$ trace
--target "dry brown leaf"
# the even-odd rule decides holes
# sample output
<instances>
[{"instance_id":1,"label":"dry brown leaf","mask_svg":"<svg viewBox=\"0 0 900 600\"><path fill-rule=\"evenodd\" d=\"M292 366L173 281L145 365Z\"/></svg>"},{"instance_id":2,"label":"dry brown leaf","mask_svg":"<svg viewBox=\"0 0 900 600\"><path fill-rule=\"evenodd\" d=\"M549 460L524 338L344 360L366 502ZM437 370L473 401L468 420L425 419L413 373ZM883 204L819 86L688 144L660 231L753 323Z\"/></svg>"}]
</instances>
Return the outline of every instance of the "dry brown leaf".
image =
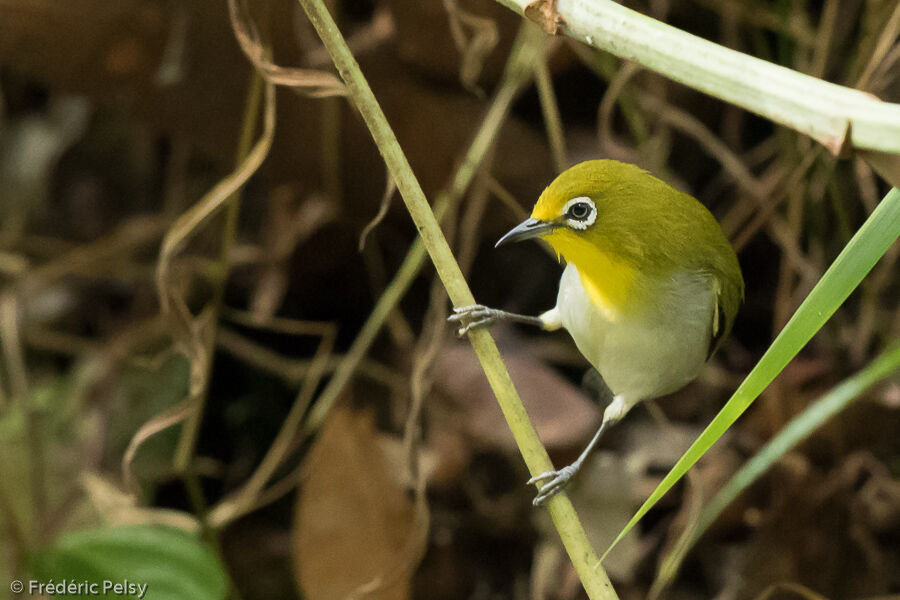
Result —
<instances>
[{"instance_id":1,"label":"dry brown leaf","mask_svg":"<svg viewBox=\"0 0 900 600\"><path fill-rule=\"evenodd\" d=\"M378 211L371 221L366 225L360 234L358 247L359 253L364 250L367 237L384 219L388 212L390 206L390 202L397 188L389 172L386 173L386 186L383 194Z\"/></svg>"},{"instance_id":2,"label":"dry brown leaf","mask_svg":"<svg viewBox=\"0 0 900 600\"><path fill-rule=\"evenodd\" d=\"M99 277L107 276L133 254L154 244L166 229L168 222L166 218L154 216L136 216L128 220L108 234L90 243L76 246L43 264L33 268L16 284L23 298L28 299L58 283L62 279L72 276Z\"/></svg>"},{"instance_id":3,"label":"dry brown leaf","mask_svg":"<svg viewBox=\"0 0 900 600\"><path fill-rule=\"evenodd\" d=\"M137 483L131 471L131 465L138 450L144 442L158 433L183 421L197 410L197 405L192 395L181 402L167 409L142 425L132 438L123 455L121 464L125 487L135 494L138 492Z\"/></svg>"},{"instance_id":4,"label":"dry brown leaf","mask_svg":"<svg viewBox=\"0 0 900 600\"><path fill-rule=\"evenodd\" d=\"M291 535L296 580L308 600L342 600L347 598L404 599L411 597L411 576L420 562L427 537L427 510L424 503L417 505L408 489L400 483L404 470L398 454L385 451L384 443L398 445L398 440L387 440L376 433L371 413L335 406L323 427L321 435L311 452L307 476L297 503L294 524Z\"/></svg>"},{"instance_id":5,"label":"dry brown leaf","mask_svg":"<svg viewBox=\"0 0 900 600\"><path fill-rule=\"evenodd\" d=\"M314 69L290 68L277 65L271 62L268 51L261 40L259 33L247 14L241 0L228 0L230 20L237 40L242 50L266 81L274 85L287 87L304 95L317 98L333 96L343 96L347 94L344 84L332 73Z\"/></svg>"},{"instance_id":6,"label":"dry brown leaf","mask_svg":"<svg viewBox=\"0 0 900 600\"><path fill-rule=\"evenodd\" d=\"M192 533L200 533L200 525L197 517L189 513L172 509L139 506L137 496L120 489L113 483L94 473L82 472L79 481L94 509L106 525L113 526L137 524L161 524L179 528Z\"/></svg>"},{"instance_id":7,"label":"dry brown leaf","mask_svg":"<svg viewBox=\"0 0 900 600\"><path fill-rule=\"evenodd\" d=\"M477 81L483 69L486 57L492 52L499 42L499 34L497 25L492 19L480 16L459 6L457 0L443 0L444 7L448 14L451 34L455 44L461 55L460 68L460 80L464 88L477 93L482 93L477 86Z\"/></svg>"},{"instance_id":8,"label":"dry brown leaf","mask_svg":"<svg viewBox=\"0 0 900 600\"><path fill-rule=\"evenodd\" d=\"M174 257L195 234L213 217L226 207L233 196L259 168L270 151L275 128L275 94L271 85L266 85L263 132L246 157L234 171L218 183L196 203L179 217L167 232L163 240L157 270L157 283L163 312L167 312L177 292L170 289L169 268Z\"/></svg>"},{"instance_id":9,"label":"dry brown leaf","mask_svg":"<svg viewBox=\"0 0 900 600\"><path fill-rule=\"evenodd\" d=\"M582 393L550 368L527 353L505 354L504 359L529 415L544 444L550 451L580 448L599 426L600 410ZM517 447L475 356L467 346L453 344L442 351L434 369L434 390L450 399L449 413L435 415L444 422L436 426L463 431L473 441L481 445L516 452Z\"/></svg>"}]
</instances>

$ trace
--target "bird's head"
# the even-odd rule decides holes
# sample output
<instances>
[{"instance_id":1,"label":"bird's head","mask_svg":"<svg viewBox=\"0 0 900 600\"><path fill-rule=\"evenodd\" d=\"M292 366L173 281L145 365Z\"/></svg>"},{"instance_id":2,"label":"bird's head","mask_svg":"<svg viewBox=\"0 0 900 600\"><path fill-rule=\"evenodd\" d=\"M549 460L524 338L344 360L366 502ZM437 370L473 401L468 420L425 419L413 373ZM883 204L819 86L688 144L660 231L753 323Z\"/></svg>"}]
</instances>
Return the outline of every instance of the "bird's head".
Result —
<instances>
[{"instance_id":1,"label":"bird's head","mask_svg":"<svg viewBox=\"0 0 900 600\"><path fill-rule=\"evenodd\" d=\"M549 243L558 254L577 267L583 283L595 302L609 314L623 311L625 305L635 306L652 294L642 292L642 284L653 278L666 278L680 271L711 275L728 290L730 315L735 312L743 291L743 284L737 258L712 214L695 199L676 189L637 166L612 160L591 160L575 165L561 174L543 191L529 218L504 235L497 244L539 237Z\"/></svg>"},{"instance_id":2,"label":"bird's head","mask_svg":"<svg viewBox=\"0 0 900 600\"><path fill-rule=\"evenodd\" d=\"M580 163L560 174L541 194L530 217L511 230L498 241L497 245L538 237L547 241L559 255L577 267L583 284L596 304L610 320L615 320L632 298L641 264L647 261L647 245L653 243L652 236L646 236L647 223L644 219L648 208L641 199L663 200L659 194L678 193L637 166L610 160L594 160Z\"/></svg>"},{"instance_id":3,"label":"bird's head","mask_svg":"<svg viewBox=\"0 0 900 600\"><path fill-rule=\"evenodd\" d=\"M531 216L503 236L496 245L538 237L544 239L561 255L577 265L580 258L589 259L592 249L615 254L626 260L645 253L645 234L648 225L645 199L663 202L665 194L677 192L636 166L611 160L593 160L580 163L563 172L544 190L533 209Z\"/></svg>"}]
</instances>

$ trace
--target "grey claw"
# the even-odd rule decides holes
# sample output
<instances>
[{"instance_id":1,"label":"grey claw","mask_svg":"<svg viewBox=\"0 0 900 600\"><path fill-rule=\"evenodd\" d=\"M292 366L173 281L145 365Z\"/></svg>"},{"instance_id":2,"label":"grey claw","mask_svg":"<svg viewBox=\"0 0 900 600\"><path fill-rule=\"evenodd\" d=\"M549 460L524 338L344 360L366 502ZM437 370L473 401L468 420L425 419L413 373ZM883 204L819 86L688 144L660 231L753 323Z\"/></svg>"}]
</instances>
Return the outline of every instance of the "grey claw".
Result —
<instances>
[{"instance_id":1,"label":"grey claw","mask_svg":"<svg viewBox=\"0 0 900 600\"><path fill-rule=\"evenodd\" d=\"M449 315L447 320L451 322L461 322L464 320L471 320L467 323L457 330L457 334L460 338L472 329L483 326L490 325L494 319L491 314L491 309L479 304L453 308L453 314Z\"/></svg>"},{"instance_id":2,"label":"grey claw","mask_svg":"<svg viewBox=\"0 0 900 600\"><path fill-rule=\"evenodd\" d=\"M454 312L459 313L464 313L469 312L476 309L484 308L483 305L477 304L468 305L459 307L454 307Z\"/></svg>"},{"instance_id":3,"label":"grey claw","mask_svg":"<svg viewBox=\"0 0 900 600\"><path fill-rule=\"evenodd\" d=\"M557 476L557 471L548 471L530 478L526 483L526 485L532 485L546 479L551 479Z\"/></svg>"},{"instance_id":4,"label":"grey claw","mask_svg":"<svg viewBox=\"0 0 900 600\"><path fill-rule=\"evenodd\" d=\"M476 304L475 305L471 305L453 308L453 314L449 315L447 319L449 321L460 321L464 318L470 313L477 309L484 308L480 305Z\"/></svg>"},{"instance_id":5,"label":"grey claw","mask_svg":"<svg viewBox=\"0 0 900 600\"><path fill-rule=\"evenodd\" d=\"M577 468L570 465L556 471L549 471L538 475L532 478L527 483L534 484L550 478L550 481L539 488L538 494L533 501L533 506L540 506L565 488L573 477L577 472Z\"/></svg>"}]
</instances>

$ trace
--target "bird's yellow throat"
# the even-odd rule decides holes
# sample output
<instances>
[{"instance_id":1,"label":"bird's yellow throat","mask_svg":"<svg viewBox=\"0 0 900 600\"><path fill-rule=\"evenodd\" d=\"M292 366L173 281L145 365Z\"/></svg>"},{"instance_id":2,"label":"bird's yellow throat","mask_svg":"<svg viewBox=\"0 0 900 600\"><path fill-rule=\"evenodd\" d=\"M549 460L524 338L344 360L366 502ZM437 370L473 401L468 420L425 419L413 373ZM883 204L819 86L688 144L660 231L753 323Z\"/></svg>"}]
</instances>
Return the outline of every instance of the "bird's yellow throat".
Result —
<instances>
[{"instance_id":1,"label":"bird's yellow throat","mask_svg":"<svg viewBox=\"0 0 900 600\"><path fill-rule=\"evenodd\" d=\"M602 249L588 240L566 229L558 229L543 237L556 252L577 268L582 285L595 305L609 321L617 321L634 306L630 295L636 276L636 270L624 260Z\"/></svg>"}]
</instances>

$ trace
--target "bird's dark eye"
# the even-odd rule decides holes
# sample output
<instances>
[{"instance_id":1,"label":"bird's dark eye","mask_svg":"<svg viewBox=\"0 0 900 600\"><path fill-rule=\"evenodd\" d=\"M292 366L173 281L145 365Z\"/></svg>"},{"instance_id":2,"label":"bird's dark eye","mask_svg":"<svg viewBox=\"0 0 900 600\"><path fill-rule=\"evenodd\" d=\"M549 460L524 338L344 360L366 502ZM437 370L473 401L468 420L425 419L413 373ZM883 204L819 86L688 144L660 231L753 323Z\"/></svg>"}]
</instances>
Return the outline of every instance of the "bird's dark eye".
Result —
<instances>
[{"instance_id":1,"label":"bird's dark eye","mask_svg":"<svg viewBox=\"0 0 900 600\"><path fill-rule=\"evenodd\" d=\"M589 215L591 211L591 207L585 202L579 202L574 204L569 208L567 216L568 216L577 220L582 220L586 219Z\"/></svg>"}]
</instances>

